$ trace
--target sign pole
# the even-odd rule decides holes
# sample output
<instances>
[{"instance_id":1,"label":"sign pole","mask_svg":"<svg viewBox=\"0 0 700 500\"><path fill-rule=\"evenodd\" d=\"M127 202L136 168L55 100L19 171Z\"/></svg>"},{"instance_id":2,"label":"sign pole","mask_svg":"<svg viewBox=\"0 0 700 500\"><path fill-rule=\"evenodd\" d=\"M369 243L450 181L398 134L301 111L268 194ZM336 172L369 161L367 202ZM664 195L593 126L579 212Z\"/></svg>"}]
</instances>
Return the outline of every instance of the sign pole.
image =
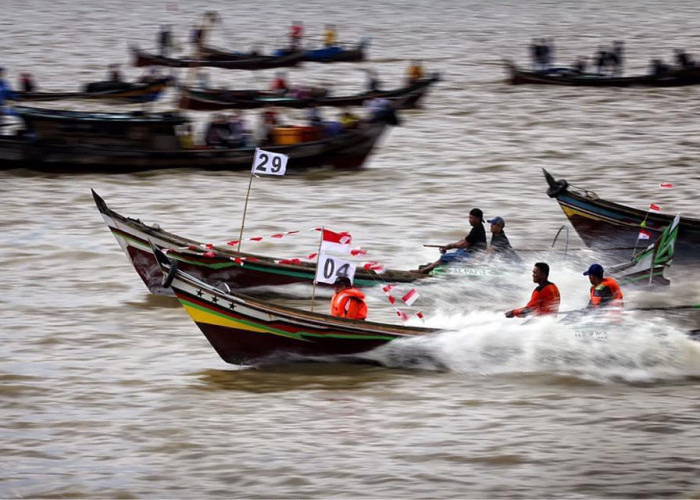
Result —
<instances>
[{"instance_id":1,"label":"sign pole","mask_svg":"<svg viewBox=\"0 0 700 500\"><path fill-rule=\"evenodd\" d=\"M247 210L247 207L253 179L255 175L251 172L249 184L246 196L243 214L237 250L240 255L243 232Z\"/></svg>"},{"instance_id":2,"label":"sign pole","mask_svg":"<svg viewBox=\"0 0 700 500\"><path fill-rule=\"evenodd\" d=\"M318 267L320 259L320 255L323 241L324 232L324 228L322 225L320 233L321 233L320 237L318 250L317 254L316 271L313 282L312 295L311 312L313 312L314 308L315 297L317 281L316 277L318 274Z\"/></svg>"}]
</instances>

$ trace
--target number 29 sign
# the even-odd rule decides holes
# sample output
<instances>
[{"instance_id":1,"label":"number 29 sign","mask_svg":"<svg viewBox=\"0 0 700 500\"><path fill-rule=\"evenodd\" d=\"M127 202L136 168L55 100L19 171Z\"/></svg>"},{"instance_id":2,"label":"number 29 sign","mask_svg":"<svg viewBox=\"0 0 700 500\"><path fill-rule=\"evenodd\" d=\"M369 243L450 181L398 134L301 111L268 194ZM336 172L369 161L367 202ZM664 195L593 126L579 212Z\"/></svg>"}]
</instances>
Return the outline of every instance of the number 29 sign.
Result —
<instances>
[{"instance_id":1,"label":"number 29 sign","mask_svg":"<svg viewBox=\"0 0 700 500\"><path fill-rule=\"evenodd\" d=\"M255 175L285 175L288 156L280 153L274 153L257 148L255 149L255 155L251 172Z\"/></svg>"}]
</instances>

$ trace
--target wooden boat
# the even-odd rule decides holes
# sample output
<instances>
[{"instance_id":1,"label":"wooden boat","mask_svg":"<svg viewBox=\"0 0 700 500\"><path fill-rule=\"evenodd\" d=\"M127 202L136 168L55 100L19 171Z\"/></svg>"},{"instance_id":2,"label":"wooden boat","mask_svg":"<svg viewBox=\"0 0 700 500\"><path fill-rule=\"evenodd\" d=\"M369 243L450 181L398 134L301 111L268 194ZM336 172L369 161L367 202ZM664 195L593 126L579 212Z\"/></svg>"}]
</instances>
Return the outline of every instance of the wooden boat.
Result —
<instances>
[{"instance_id":1,"label":"wooden boat","mask_svg":"<svg viewBox=\"0 0 700 500\"><path fill-rule=\"evenodd\" d=\"M82 92L16 92L16 101L48 101L78 99L94 99L127 102L151 102L157 100L173 79L171 77L157 78L150 82L137 83L106 81L87 84Z\"/></svg>"},{"instance_id":2,"label":"wooden boat","mask_svg":"<svg viewBox=\"0 0 700 500\"><path fill-rule=\"evenodd\" d=\"M172 58L146 52L139 49L138 47L132 46L130 48L132 56L132 64L137 67L150 66L183 67L213 67L225 69L250 70L259 70L283 67L291 67L296 66L304 60L304 52L299 52L277 57L275 56L261 56L246 58L230 59L210 58L204 57L196 59L192 58Z\"/></svg>"},{"instance_id":3,"label":"wooden boat","mask_svg":"<svg viewBox=\"0 0 700 500\"><path fill-rule=\"evenodd\" d=\"M304 51L304 61L323 63L346 62L355 62L364 61L366 57L366 48L368 44L368 39L363 39L352 48L348 48L338 45L316 49L309 49ZM278 56L291 53L286 49L279 49L273 53Z\"/></svg>"},{"instance_id":4,"label":"wooden boat","mask_svg":"<svg viewBox=\"0 0 700 500\"><path fill-rule=\"evenodd\" d=\"M245 295L233 290L223 291L180 270L177 261L171 260L161 251L154 247L154 253L164 277L163 286L171 288L182 305L219 355L225 362L235 364L253 364L285 358L307 358L351 355L366 352L399 338L407 338L439 332L437 329L386 324L333 317L329 315L286 307Z\"/></svg>"},{"instance_id":5,"label":"wooden boat","mask_svg":"<svg viewBox=\"0 0 700 500\"><path fill-rule=\"evenodd\" d=\"M609 87L674 87L700 84L700 67L684 69L672 69L660 75L644 75L620 77L586 73L579 73L563 68L548 72L523 70L511 61L505 60L509 83L516 85L521 84L559 85L568 86Z\"/></svg>"},{"instance_id":6,"label":"wooden boat","mask_svg":"<svg viewBox=\"0 0 700 500\"><path fill-rule=\"evenodd\" d=\"M294 52L287 49L279 49L273 52L273 57L284 57L292 54L301 53L304 61L324 63L345 62L356 62L365 60L366 56L366 48L368 44L368 40L362 40L351 48L347 48L341 45ZM205 45L199 49L203 57L209 60L226 61L238 61L260 57L258 53L245 53L232 51L228 51Z\"/></svg>"},{"instance_id":7,"label":"wooden boat","mask_svg":"<svg viewBox=\"0 0 700 500\"><path fill-rule=\"evenodd\" d=\"M209 248L205 243L169 233L156 225L147 225L139 220L123 216L109 208L104 200L93 191L93 196L98 209L107 225L138 274L151 292L157 294L172 294L171 290L163 289L161 272L150 248L151 243L162 249L167 249L168 257L178 261L180 269L197 278L216 285L225 284L235 289L259 286L268 286L298 283L312 283L317 268L315 262L298 262L256 254L236 252L235 247L222 244ZM405 283L427 277L421 274L409 271L388 270L381 274L358 267L354 281L357 286L371 286L387 283Z\"/></svg>"},{"instance_id":8,"label":"wooden boat","mask_svg":"<svg viewBox=\"0 0 700 500\"><path fill-rule=\"evenodd\" d=\"M255 152L255 146L236 148L184 148L178 140L176 128L189 122L189 118L177 113L94 113L44 109L18 106L13 108L15 113L23 122L23 128L15 135L0 135L0 168L30 168L34 170L54 172L127 172L171 168L198 168L214 170L250 170ZM340 168L360 168L387 127L387 121L397 125L397 117L390 112L379 121L361 122L357 129L344 130L336 135L323 137L320 131L302 142L264 146L267 150L288 155L287 172L325 165Z\"/></svg>"},{"instance_id":9,"label":"wooden boat","mask_svg":"<svg viewBox=\"0 0 700 500\"><path fill-rule=\"evenodd\" d=\"M635 248L642 224L653 239L657 238L674 219L671 215L650 212L625 206L599 198L597 194L589 190L572 187L565 179L556 180L550 173L543 169L549 187L547 193L549 197L555 198L578 234L587 246L594 248ZM680 263L697 262L700 257L700 219L681 217L678 227L678 234L675 251L675 262Z\"/></svg>"},{"instance_id":10,"label":"wooden boat","mask_svg":"<svg viewBox=\"0 0 700 500\"><path fill-rule=\"evenodd\" d=\"M439 75L435 74L428 78L425 78L405 87L386 91L364 92L355 95L339 96L330 96L322 94L311 95L304 97L289 95L281 96L272 92L251 90L196 89L185 87L180 87L181 95L179 103L181 108L185 109L205 111L229 109L250 109L259 108L269 105L280 107L305 108L311 105L341 107L362 105L365 101L376 98L382 98L395 102L398 109L408 109L416 107L432 85L439 81Z\"/></svg>"}]
</instances>

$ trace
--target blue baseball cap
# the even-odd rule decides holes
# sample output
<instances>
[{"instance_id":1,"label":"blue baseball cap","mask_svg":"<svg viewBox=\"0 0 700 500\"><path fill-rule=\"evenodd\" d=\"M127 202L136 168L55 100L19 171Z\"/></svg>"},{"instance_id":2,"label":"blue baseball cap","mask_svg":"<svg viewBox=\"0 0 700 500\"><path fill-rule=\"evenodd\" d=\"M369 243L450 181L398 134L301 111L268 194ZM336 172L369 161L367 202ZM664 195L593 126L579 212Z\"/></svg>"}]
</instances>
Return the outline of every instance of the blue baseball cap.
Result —
<instances>
[{"instance_id":1,"label":"blue baseball cap","mask_svg":"<svg viewBox=\"0 0 700 500\"><path fill-rule=\"evenodd\" d=\"M604 273L604 269L600 264L594 263L588 268L589 269L582 274L585 276L591 275L595 276L602 277Z\"/></svg>"},{"instance_id":2,"label":"blue baseball cap","mask_svg":"<svg viewBox=\"0 0 700 500\"><path fill-rule=\"evenodd\" d=\"M505 221L502 217L498 216L488 220L487 222L494 225L498 225L502 227L504 227L505 223Z\"/></svg>"}]
</instances>

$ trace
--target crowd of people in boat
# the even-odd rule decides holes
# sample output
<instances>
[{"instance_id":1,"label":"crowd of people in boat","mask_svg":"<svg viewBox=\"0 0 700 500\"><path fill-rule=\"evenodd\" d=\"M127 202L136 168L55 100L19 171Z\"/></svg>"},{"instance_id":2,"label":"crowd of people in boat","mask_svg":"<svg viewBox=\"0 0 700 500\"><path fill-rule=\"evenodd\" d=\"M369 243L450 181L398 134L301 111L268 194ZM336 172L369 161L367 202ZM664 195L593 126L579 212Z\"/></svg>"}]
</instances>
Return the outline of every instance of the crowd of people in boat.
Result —
<instances>
[{"instance_id":1,"label":"crowd of people in boat","mask_svg":"<svg viewBox=\"0 0 700 500\"><path fill-rule=\"evenodd\" d=\"M393 115L393 105L389 100L377 98L367 101L363 113L357 114L348 108L342 109L335 119L325 119L320 107L312 105L304 111L305 118L302 124L285 118L272 106L267 106L254 117L255 121L251 126L242 111L237 110L231 113L215 113L203 131L203 140L197 141L193 125L189 123L179 126L177 131L179 143L184 149L201 148L234 148L283 144L292 144L298 142L309 142L339 135L377 121L386 119L387 115ZM281 142L281 138L288 137L288 132L296 132L298 140Z\"/></svg>"},{"instance_id":2,"label":"crowd of people in boat","mask_svg":"<svg viewBox=\"0 0 700 500\"><path fill-rule=\"evenodd\" d=\"M554 51L555 51L553 38L541 38L533 40L530 46L530 53L533 71L544 73L558 73L615 77L621 77L624 71L625 49L625 43L621 40L614 40L610 46L600 46L592 57L578 56L570 68L555 67ZM655 76L661 76L673 69L689 69L697 67L693 57L683 49L674 49L674 66L666 64L661 58L655 58L650 61L649 74Z\"/></svg>"}]
</instances>

